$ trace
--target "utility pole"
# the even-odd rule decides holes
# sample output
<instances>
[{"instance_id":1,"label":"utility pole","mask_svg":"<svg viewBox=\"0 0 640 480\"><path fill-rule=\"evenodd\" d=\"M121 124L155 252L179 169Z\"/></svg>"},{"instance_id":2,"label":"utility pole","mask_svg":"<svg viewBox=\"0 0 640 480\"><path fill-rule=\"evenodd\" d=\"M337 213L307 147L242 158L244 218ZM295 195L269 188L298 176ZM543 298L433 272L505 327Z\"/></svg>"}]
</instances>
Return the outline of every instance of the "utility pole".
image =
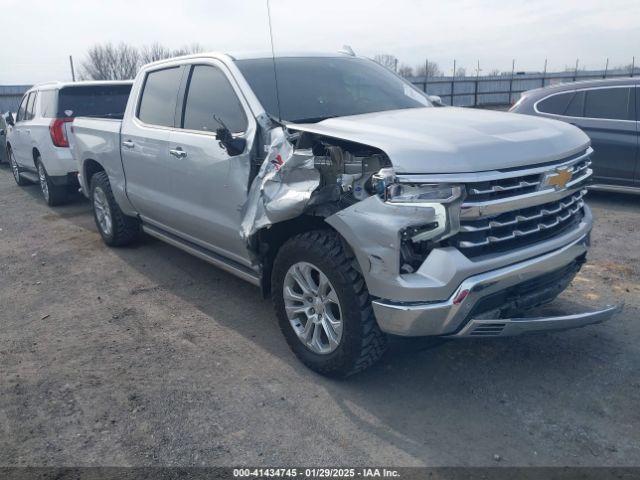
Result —
<instances>
[{"instance_id":1,"label":"utility pole","mask_svg":"<svg viewBox=\"0 0 640 480\"><path fill-rule=\"evenodd\" d=\"M428 59L429 58L425 59L425 75L424 88L424 92L427 93L428 72L429 68L429 63Z\"/></svg>"},{"instance_id":2,"label":"utility pole","mask_svg":"<svg viewBox=\"0 0 640 480\"><path fill-rule=\"evenodd\" d=\"M543 74L542 81L542 87L545 87L546 80L547 66L547 58L545 58Z\"/></svg>"},{"instance_id":3,"label":"utility pole","mask_svg":"<svg viewBox=\"0 0 640 480\"><path fill-rule=\"evenodd\" d=\"M508 103L511 104L512 102L513 87L513 83L515 68L515 59L513 59L512 62L512 68L510 80L509 85L509 98Z\"/></svg>"},{"instance_id":4,"label":"utility pole","mask_svg":"<svg viewBox=\"0 0 640 480\"><path fill-rule=\"evenodd\" d=\"M634 75L635 65L635 56L632 57L631 73L631 77L635 76Z\"/></svg>"},{"instance_id":5,"label":"utility pole","mask_svg":"<svg viewBox=\"0 0 640 480\"><path fill-rule=\"evenodd\" d=\"M603 77L604 78L606 79L607 72L608 70L609 58L607 58L606 61Z\"/></svg>"},{"instance_id":6,"label":"utility pole","mask_svg":"<svg viewBox=\"0 0 640 480\"><path fill-rule=\"evenodd\" d=\"M455 83L456 67L456 59L454 59L453 66L453 72L451 84L451 90L450 105L453 106L454 104L454 87Z\"/></svg>"},{"instance_id":7,"label":"utility pole","mask_svg":"<svg viewBox=\"0 0 640 480\"><path fill-rule=\"evenodd\" d=\"M479 80L479 76L481 69L479 59L477 62L476 74L476 78L474 92L474 107L478 107L478 100Z\"/></svg>"},{"instance_id":8,"label":"utility pole","mask_svg":"<svg viewBox=\"0 0 640 480\"><path fill-rule=\"evenodd\" d=\"M577 57L576 61L574 73L574 76L573 81L575 82L577 78L577 74L579 66L579 60Z\"/></svg>"},{"instance_id":9,"label":"utility pole","mask_svg":"<svg viewBox=\"0 0 640 480\"><path fill-rule=\"evenodd\" d=\"M69 55L70 67L71 71L72 81L75 82L75 75L73 59L72 55Z\"/></svg>"}]
</instances>

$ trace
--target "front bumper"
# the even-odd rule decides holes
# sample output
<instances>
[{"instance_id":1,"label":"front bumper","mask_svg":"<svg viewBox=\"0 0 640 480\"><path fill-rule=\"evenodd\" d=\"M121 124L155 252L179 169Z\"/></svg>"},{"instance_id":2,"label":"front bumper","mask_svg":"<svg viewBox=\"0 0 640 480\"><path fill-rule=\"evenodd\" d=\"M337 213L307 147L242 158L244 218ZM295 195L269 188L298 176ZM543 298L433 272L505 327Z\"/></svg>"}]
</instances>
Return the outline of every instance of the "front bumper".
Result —
<instances>
[{"instance_id":1,"label":"front bumper","mask_svg":"<svg viewBox=\"0 0 640 480\"><path fill-rule=\"evenodd\" d=\"M478 306L483 302L501 293L536 280L551 272L561 271L582 259L587 252L588 234L561 248L540 256L502 268L473 276L464 280L448 300L440 302L418 303L397 303L381 300L373 301L373 309L380 328L387 333L404 336L418 336L449 335L455 337L478 336L505 336L537 331L558 330L578 327L603 321L612 316L620 307L608 307L599 311L552 318L524 318L498 319L486 318L486 313L476 315ZM557 291L549 290L550 294L556 295L567 285L559 283L560 287ZM542 304L552 298L540 298Z\"/></svg>"}]
</instances>

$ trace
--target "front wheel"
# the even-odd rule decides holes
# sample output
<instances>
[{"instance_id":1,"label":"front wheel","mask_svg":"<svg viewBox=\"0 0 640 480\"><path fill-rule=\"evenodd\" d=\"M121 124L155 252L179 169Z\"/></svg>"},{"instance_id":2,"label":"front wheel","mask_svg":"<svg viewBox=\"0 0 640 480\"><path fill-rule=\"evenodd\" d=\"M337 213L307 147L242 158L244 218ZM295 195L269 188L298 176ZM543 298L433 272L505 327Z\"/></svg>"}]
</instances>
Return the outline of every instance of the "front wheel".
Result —
<instances>
[{"instance_id":1,"label":"front wheel","mask_svg":"<svg viewBox=\"0 0 640 480\"><path fill-rule=\"evenodd\" d=\"M337 234L329 230L310 231L294 237L282 246L275 260L272 275L272 297L281 328L290 347L302 362L314 371L324 374L344 377L358 372L370 366L380 358L386 349L386 336L380 330L373 314L369 294L361 274L354 268L355 260L352 254L346 250Z\"/></svg>"},{"instance_id":2,"label":"front wheel","mask_svg":"<svg viewBox=\"0 0 640 480\"><path fill-rule=\"evenodd\" d=\"M121 210L116 201L110 186L108 175L103 171L93 175L90 184L91 197L96 225L105 243L110 246L124 246L134 241L137 237L140 231L140 227L138 219L125 215Z\"/></svg>"}]
</instances>

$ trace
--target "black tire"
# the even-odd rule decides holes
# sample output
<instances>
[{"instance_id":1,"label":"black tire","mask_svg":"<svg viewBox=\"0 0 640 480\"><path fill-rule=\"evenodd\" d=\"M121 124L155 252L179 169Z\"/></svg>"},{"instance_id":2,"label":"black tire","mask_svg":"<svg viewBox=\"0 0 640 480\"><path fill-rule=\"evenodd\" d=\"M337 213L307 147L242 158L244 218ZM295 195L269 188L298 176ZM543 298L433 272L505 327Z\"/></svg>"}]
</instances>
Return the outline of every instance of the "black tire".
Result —
<instances>
[{"instance_id":1,"label":"black tire","mask_svg":"<svg viewBox=\"0 0 640 480\"><path fill-rule=\"evenodd\" d=\"M352 253L345 249L338 234L330 230L315 230L298 235L287 241L280 249L274 262L272 274L272 298L281 329L290 347L300 360L312 370L325 375L345 377L366 369L380 359L387 347L387 337L379 328L373 313L370 296L363 277L354 267L356 261ZM319 354L309 349L296 334L286 313L283 291L286 274L290 267L299 262L307 262L318 268L328 278L338 297L343 321L342 336L338 345L331 353Z\"/></svg>"},{"instance_id":2,"label":"black tire","mask_svg":"<svg viewBox=\"0 0 640 480\"><path fill-rule=\"evenodd\" d=\"M20 169L19 165L18 165L14 155L10 146L7 146L7 156L15 181L18 186L24 186L30 184L30 182L21 176Z\"/></svg>"},{"instance_id":3,"label":"black tire","mask_svg":"<svg viewBox=\"0 0 640 480\"><path fill-rule=\"evenodd\" d=\"M105 243L110 246L124 246L129 244L136 240L140 232L140 223L138 219L124 214L118 205L114 197L107 174L103 171L93 175L90 182L90 186L91 198L96 225ZM111 220L111 226L110 230L104 228L99 219L99 215L96 204L96 191L100 199L104 193L105 206L108 210Z\"/></svg>"},{"instance_id":4,"label":"black tire","mask_svg":"<svg viewBox=\"0 0 640 480\"><path fill-rule=\"evenodd\" d=\"M45 201L49 206L56 206L64 204L68 199L67 190L67 186L57 186L53 184L45 168L40 155L38 155L35 160L35 165L38 172L39 182L42 194Z\"/></svg>"}]
</instances>

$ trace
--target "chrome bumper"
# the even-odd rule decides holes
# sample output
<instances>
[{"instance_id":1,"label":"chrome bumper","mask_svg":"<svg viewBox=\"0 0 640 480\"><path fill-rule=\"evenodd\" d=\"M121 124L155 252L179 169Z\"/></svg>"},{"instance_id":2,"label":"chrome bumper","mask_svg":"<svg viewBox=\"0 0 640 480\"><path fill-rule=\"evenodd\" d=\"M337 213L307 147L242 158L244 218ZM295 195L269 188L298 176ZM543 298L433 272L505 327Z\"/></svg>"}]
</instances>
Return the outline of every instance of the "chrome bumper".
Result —
<instances>
[{"instance_id":1,"label":"chrome bumper","mask_svg":"<svg viewBox=\"0 0 640 480\"><path fill-rule=\"evenodd\" d=\"M447 301L426 303L398 303L382 300L373 301L373 309L380 328L387 333L404 336L418 336L449 335L454 337L477 336L500 336L515 335L527 332L573 328L603 321L613 315L621 307L608 307L600 311L559 317L535 319L474 319L469 317L474 307L483 298L569 265L587 251L587 235L559 249L537 257L499 269L470 277L463 281L451 297Z\"/></svg>"}]
</instances>

